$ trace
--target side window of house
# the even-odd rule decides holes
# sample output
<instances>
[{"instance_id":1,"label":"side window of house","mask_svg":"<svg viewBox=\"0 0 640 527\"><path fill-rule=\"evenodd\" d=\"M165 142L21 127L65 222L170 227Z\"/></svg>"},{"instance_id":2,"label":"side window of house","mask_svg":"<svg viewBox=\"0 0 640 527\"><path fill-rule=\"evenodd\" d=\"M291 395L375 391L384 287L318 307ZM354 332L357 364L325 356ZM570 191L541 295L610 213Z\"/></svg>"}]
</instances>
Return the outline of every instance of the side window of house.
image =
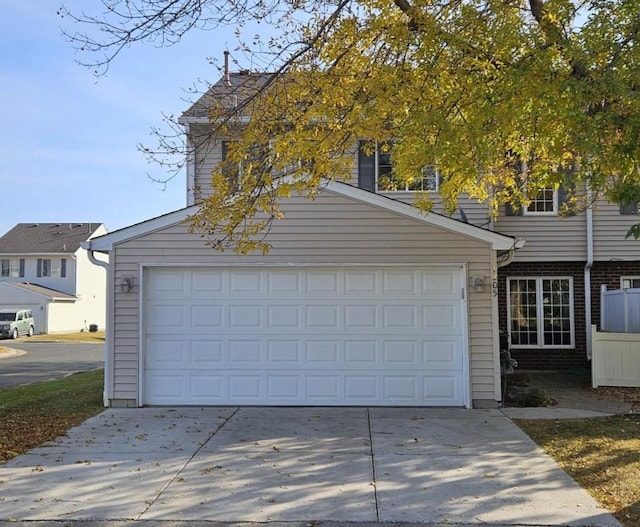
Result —
<instances>
[{"instance_id":1,"label":"side window of house","mask_svg":"<svg viewBox=\"0 0 640 527\"><path fill-rule=\"evenodd\" d=\"M0 262L0 276L5 277L24 277L25 273L25 259L2 259Z\"/></svg>"},{"instance_id":2,"label":"side window of house","mask_svg":"<svg viewBox=\"0 0 640 527\"><path fill-rule=\"evenodd\" d=\"M360 188L374 192L437 191L439 183L439 174L435 165L426 166L415 178L409 181L404 181L394 173L389 144L374 144L370 141L360 140L358 154L358 184Z\"/></svg>"},{"instance_id":3,"label":"side window of house","mask_svg":"<svg viewBox=\"0 0 640 527\"><path fill-rule=\"evenodd\" d=\"M622 289L635 288L640 288L640 276L622 276L620 279Z\"/></svg>"},{"instance_id":4,"label":"side window of house","mask_svg":"<svg viewBox=\"0 0 640 527\"><path fill-rule=\"evenodd\" d=\"M66 277L66 257L61 259L37 259L37 277Z\"/></svg>"},{"instance_id":5,"label":"side window of house","mask_svg":"<svg viewBox=\"0 0 640 527\"><path fill-rule=\"evenodd\" d=\"M520 348L574 348L573 289L573 282L571 277L514 277L507 279L507 314L512 346Z\"/></svg>"}]
</instances>

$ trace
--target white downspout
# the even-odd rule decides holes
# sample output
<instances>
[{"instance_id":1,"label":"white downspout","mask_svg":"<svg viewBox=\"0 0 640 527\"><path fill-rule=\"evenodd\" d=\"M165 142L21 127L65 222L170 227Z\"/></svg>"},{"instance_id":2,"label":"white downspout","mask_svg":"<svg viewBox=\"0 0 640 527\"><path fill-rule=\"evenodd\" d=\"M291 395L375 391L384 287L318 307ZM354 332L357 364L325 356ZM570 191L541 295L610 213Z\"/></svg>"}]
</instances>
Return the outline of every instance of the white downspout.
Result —
<instances>
[{"instance_id":1,"label":"white downspout","mask_svg":"<svg viewBox=\"0 0 640 527\"><path fill-rule=\"evenodd\" d=\"M106 299L106 322L105 335L104 358L104 374L103 397L103 405L108 408L109 402L113 397L113 387L111 371L110 352L112 338L113 324L113 317L109 316L112 311L113 301L114 281L110 271L110 267L109 263L99 259L97 259L91 246L91 241L81 242L81 247L87 251L90 262L105 269L107 278L106 283L107 290Z\"/></svg>"},{"instance_id":2,"label":"white downspout","mask_svg":"<svg viewBox=\"0 0 640 527\"><path fill-rule=\"evenodd\" d=\"M592 191L587 183L587 195L588 205L586 211L587 259L584 271L585 302L586 350L587 359L591 361L592 355L592 334L591 330L592 318L591 291L591 269L593 265L594 258L593 235L593 219L592 196Z\"/></svg>"}]
</instances>

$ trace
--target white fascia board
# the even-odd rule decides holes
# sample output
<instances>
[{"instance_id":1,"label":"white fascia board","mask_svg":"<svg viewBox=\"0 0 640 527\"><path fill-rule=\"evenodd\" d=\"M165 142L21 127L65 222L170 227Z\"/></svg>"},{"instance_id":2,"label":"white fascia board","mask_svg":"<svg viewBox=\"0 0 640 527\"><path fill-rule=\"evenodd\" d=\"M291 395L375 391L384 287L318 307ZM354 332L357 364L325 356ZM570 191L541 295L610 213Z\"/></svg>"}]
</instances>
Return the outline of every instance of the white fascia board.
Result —
<instances>
[{"instance_id":1,"label":"white fascia board","mask_svg":"<svg viewBox=\"0 0 640 527\"><path fill-rule=\"evenodd\" d=\"M179 125L200 124L210 124L214 122L208 117L180 117L177 121ZM246 124L250 122L251 118L245 115L246 116L235 117L231 118L236 122L238 121L242 124ZM222 118L221 121L225 121Z\"/></svg>"},{"instance_id":2,"label":"white fascia board","mask_svg":"<svg viewBox=\"0 0 640 527\"><path fill-rule=\"evenodd\" d=\"M473 225L458 221L436 213L424 212L411 205L393 199L388 197L379 195L342 182L329 181L323 186L329 191L368 203L374 206L382 208L428 224L448 230L474 239L490 243L494 250L511 250L521 248L524 244L524 240L519 239L493 232Z\"/></svg>"},{"instance_id":3,"label":"white fascia board","mask_svg":"<svg viewBox=\"0 0 640 527\"><path fill-rule=\"evenodd\" d=\"M198 209L197 205L182 209L123 228L89 240L81 244L82 248L89 251L108 252L112 250L115 244L141 236L160 229L168 227L183 222L190 216L196 213Z\"/></svg>"}]
</instances>

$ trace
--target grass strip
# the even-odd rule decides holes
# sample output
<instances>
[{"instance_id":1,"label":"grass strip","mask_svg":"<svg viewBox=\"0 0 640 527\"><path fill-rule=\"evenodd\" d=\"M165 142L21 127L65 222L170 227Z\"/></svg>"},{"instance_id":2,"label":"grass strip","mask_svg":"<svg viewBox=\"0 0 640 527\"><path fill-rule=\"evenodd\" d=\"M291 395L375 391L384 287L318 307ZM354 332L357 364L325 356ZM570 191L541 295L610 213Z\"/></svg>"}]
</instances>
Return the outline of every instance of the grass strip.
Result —
<instances>
[{"instance_id":1,"label":"grass strip","mask_svg":"<svg viewBox=\"0 0 640 527\"><path fill-rule=\"evenodd\" d=\"M102 397L103 385L103 370L75 374L64 378L0 390L0 463L66 433L68 429L79 424L88 418L104 410Z\"/></svg>"},{"instance_id":2,"label":"grass strip","mask_svg":"<svg viewBox=\"0 0 640 527\"><path fill-rule=\"evenodd\" d=\"M574 479L619 521L627 527L640 527L640 414L591 419L551 420L518 420L517 424Z\"/></svg>"}]
</instances>

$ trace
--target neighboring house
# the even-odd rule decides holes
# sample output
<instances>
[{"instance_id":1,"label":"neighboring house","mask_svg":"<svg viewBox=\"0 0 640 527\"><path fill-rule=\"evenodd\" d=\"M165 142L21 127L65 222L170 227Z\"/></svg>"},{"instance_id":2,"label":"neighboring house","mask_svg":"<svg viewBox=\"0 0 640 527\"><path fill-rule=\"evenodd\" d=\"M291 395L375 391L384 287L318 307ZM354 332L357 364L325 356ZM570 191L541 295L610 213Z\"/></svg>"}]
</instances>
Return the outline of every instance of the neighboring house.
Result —
<instances>
[{"instance_id":1,"label":"neighboring house","mask_svg":"<svg viewBox=\"0 0 640 527\"><path fill-rule=\"evenodd\" d=\"M27 308L33 311L37 333L51 333L86 330L94 323L103 329L105 324L105 269L91 262L87 253L80 248L80 243L108 232L103 224L96 223L22 223L15 226L0 238L0 308Z\"/></svg>"},{"instance_id":2,"label":"neighboring house","mask_svg":"<svg viewBox=\"0 0 640 527\"><path fill-rule=\"evenodd\" d=\"M485 205L462 197L460 208L452 218L433 212L424 215L412 206L413 189L400 189L388 180L388 160L382 152L366 153L354 144L352 181L328 183L314 201L295 195L283 202L284 220L274 222L267 238L273 249L266 255L239 256L206 248L200 235L190 233L185 220L196 211L195 202L211 191L211 169L223 158L228 137L207 138L205 131L211 104L234 106L237 99L264 82L264 76L239 73L217 83L180 118L193 149L187 161L187 208L94 239L83 245L92 253L109 253L107 357L105 383L105 404L120 406L164 404L339 405L368 405L496 407L501 401L500 330L512 332L514 352L525 367L552 368L587 365L585 277L591 273L592 320L597 321L597 293L601 281L640 278L640 249L623 234L636 217L617 217L609 204L565 220L557 216L557 195L553 192L538 205L544 211L503 214L493 223ZM439 206L437 170L426 171L422 187L432 191L437 211ZM613 258L626 258L625 265L607 262Z\"/></svg>"}]
</instances>

